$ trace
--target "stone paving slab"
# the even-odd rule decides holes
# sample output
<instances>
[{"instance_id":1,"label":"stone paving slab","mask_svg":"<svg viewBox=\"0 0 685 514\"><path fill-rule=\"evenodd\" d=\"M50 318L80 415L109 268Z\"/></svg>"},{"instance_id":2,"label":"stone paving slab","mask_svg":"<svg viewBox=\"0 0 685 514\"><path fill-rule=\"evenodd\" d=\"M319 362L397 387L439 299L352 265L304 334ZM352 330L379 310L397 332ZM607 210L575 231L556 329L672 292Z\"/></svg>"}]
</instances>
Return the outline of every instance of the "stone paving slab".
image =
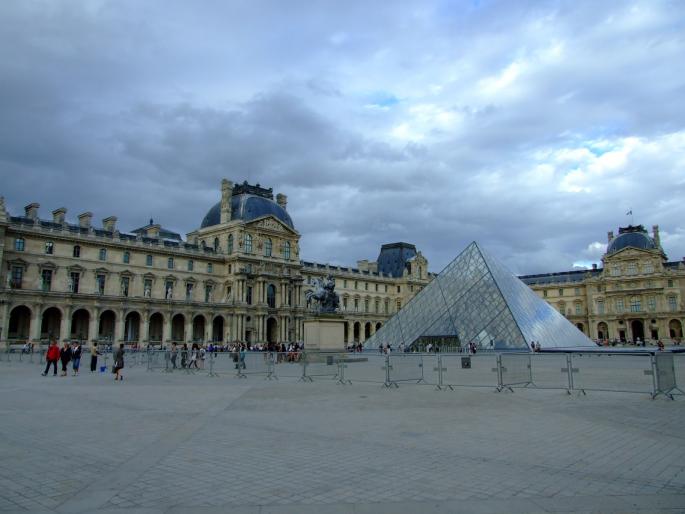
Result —
<instances>
[{"instance_id":1,"label":"stone paving slab","mask_svg":"<svg viewBox=\"0 0 685 514\"><path fill-rule=\"evenodd\" d=\"M685 512L685 403L635 394L595 393L577 398L555 390L518 389L513 395L482 388L458 388L454 391L435 391L432 386L408 385L390 391L377 384L338 385L328 378L304 384L291 377L269 382L258 376L242 379L127 369L124 382L116 384L108 373L73 377L41 377L36 365L0 365L0 427L0 512L114 512L121 514L244 512L269 514L421 512Z\"/></svg>"}]
</instances>

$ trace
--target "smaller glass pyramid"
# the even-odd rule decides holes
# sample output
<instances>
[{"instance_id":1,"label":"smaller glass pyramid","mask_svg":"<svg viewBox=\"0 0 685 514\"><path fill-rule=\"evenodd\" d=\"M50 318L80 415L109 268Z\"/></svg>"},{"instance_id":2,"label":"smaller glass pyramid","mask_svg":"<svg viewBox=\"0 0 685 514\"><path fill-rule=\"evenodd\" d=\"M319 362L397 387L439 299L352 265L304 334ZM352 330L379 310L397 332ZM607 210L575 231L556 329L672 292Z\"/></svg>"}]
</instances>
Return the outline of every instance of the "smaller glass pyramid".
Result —
<instances>
[{"instance_id":1,"label":"smaller glass pyramid","mask_svg":"<svg viewBox=\"0 0 685 514\"><path fill-rule=\"evenodd\" d=\"M543 348L561 348L585 346L595 347L594 343L559 313L495 259L484 252L474 241L446 267L439 275L414 297L377 332L365 342L365 348L372 349L389 344L396 349L401 342L407 348L421 338L440 337L456 340L463 346L472 342L481 348L524 350L530 348L530 343L534 341Z\"/></svg>"}]
</instances>

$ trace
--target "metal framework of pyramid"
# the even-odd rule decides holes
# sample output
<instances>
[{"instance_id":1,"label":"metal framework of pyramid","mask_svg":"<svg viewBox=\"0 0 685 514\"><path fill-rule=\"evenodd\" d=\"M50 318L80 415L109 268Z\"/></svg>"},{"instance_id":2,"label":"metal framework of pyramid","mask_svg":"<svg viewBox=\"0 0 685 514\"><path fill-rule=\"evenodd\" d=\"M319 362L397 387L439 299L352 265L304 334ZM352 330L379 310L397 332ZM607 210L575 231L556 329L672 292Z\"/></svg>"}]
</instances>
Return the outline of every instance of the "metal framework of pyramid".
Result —
<instances>
[{"instance_id":1,"label":"metal framework of pyramid","mask_svg":"<svg viewBox=\"0 0 685 514\"><path fill-rule=\"evenodd\" d=\"M374 349L381 345L389 344L396 349L401 342L408 348L421 337L442 336L456 336L462 345L473 343L482 348L493 348L499 350L525 350L530 348L530 343L534 341L545 348L595 347L594 343L557 311L502 265L473 242L436 277L391 318L380 330L365 342L365 348Z\"/></svg>"}]
</instances>

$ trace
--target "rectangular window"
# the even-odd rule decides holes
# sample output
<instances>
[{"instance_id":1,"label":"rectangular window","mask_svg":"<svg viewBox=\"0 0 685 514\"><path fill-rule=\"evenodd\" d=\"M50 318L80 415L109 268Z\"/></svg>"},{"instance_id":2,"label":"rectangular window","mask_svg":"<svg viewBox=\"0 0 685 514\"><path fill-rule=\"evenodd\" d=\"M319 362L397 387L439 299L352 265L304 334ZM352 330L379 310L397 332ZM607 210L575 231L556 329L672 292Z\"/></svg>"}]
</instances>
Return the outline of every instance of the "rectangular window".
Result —
<instances>
[{"instance_id":1,"label":"rectangular window","mask_svg":"<svg viewBox=\"0 0 685 514\"><path fill-rule=\"evenodd\" d=\"M69 286L70 292L74 293L78 293L79 292L79 288L80 274L77 272L71 272L70 275L70 281Z\"/></svg>"},{"instance_id":2,"label":"rectangular window","mask_svg":"<svg viewBox=\"0 0 685 514\"><path fill-rule=\"evenodd\" d=\"M387 294L388 290L388 286L389 285L385 284L385 291Z\"/></svg>"},{"instance_id":3,"label":"rectangular window","mask_svg":"<svg viewBox=\"0 0 685 514\"><path fill-rule=\"evenodd\" d=\"M389 301L386 299L384 303L384 313L387 314L389 313Z\"/></svg>"},{"instance_id":4,"label":"rectangular window","mask_svg":"<svg viewBox=\"0 0 685 514\"><path fill-rule=\"evenodd\" d=\"M653 263L645 263L643 267L643 273L648 274L650 274L654 272L654 268Z\"/></svg>"},{"instance_id":5,"label":"rectangular window","mask_svg":"<svg viewBox=\"0 0 685 514\"><path fill-rule=\"evenodd\" d=\"M249 305L253 304L252 303L252 286L248 286L246 289L246 303Z\"/></svg>"},{"instance_id":6,"label":"rectangular window","mask_svg":"<svg viewBox=\"0 0 685 514\"><path fill-rule=\"evenodd\" d=\"M49 241L45 243L45 253L51 255L54 253L54 243L50 241Z\"/></svg>"},{"instance_id":7,"label":"rectangular window","mask_svg":"<svg viewBox=\"0 0 685 514\"><path fill-rule=\"evenodd\" d=\"M616 266L612 266L611 271L611 276L620 276L620 270L619 266L615 265Z\"/></svg>"},{"instance_id":8,"label":"rectangular window","mask_svg":"<svg viewBox=\"0 0 685 514\"><path fill-rule=\"evenodd\" d=\"M581 304L577 303L575 305L575 313L576 315L580 315L582 313L582 309Z\"/></svg>"},{"instance_id":9,"label":"rectangular window","mask_svg":"<svg viewBox=\"0 0 685 514\"><path fill-rule=\"evenodd\" d=\"M129 295L129 287L130 281L129 277L122 277L121 280L121 296L126 297L130 296Z\"/></svg>"},{"instance_id":10,"label":"rectangular window","mask_svg":"<svg viewBox=\"0 0 685 514\"><path fill-rule=\"evenodd\" d=\"M346 311L348 307L348 300L347 298L343 298L343 310L345 310Z\"/></svg>"},{"instance_id":11,"label":"rectangular window","mask_svg":"<svg viewBox=\"0 0 685 514\"><path fill-rule=\"evenodd\" d=\"M349 287L348 286L346 278L343 282L343 287L345 288Z\"/></svg>"},{"instance_id":12,"label":"rectangular window","mask_svg":"<svg viewBox=\"0 0 685 514\"><path fill-rule=\"evenodd\" d=\"M130 253L129 251L125 251L123 255L123 263L128 264L130 263Z\"/></svg>"},{"instance_id":13,"label":"rectangular window","mask_svg":"<svg viewBox=\"0 0 685 514\"><path fill-rule=\"evenodd\" d=\"M669 288L674 286L674 283L672 279L668 279L667 283L667 287L669 287Z\"/></svg>"},{"instance_id":14,"label":"rectangular window","mask_svg":"<svg viewBox=\"0 0 685 514\"><path fill-rule=\"evenodd\" d=\"M104 295L105 291L106 276L103 274L98 274L96 278L96 284L97 294L102 295Z\"/></svg>"},{"instance_id":15,"label":"rectangular window","mask_svg":"<svg viewBox=\"0 0 685 514\"><path fill-rule=\"evenodd\" d=\"M102 247L99 251L99 260L104 261L106 260L107 256L107 250L103 248Z\"/></svg>"},{"instance_id":16,"label":"rectangular window","mask_svg":"<svg viewBox=\"0 0 685 514\"><path fill-rule=\"evenodd\" d=\"M18 251L24 251L25 245L25 240L22 238L16 238L15 241L15 250Z\"/></svg>"},{"instance_id":17,"label":"rectangular window","mask_svg":"<svg viewBox=\"0 0 685 514\"><path fill-rule=\"evenodd\" d=\"M543 290L543 297L545 297L546 298L548 294L548 291L547 290Z\"/></svg>"},{"instance_id":18,"label":"rectangular window","mask_svg":"<svg viewBox=\"0 0 685 514\"><path fill-rule=\"evenodd\" d=\"M169 257L167 263L168 270L169 269L174 269L174 261L173 257Z\"/></svg>"},{"instance_id":19,"label":"rectangular window","mask_svg":"<svg viewBox=\"0 0 685 514\"><path fill-rule=\"evenodd\" d=\"M576 295L580 295L580 288L576 287L574 290L574 294Z\"/></svg>"},{"instance_id":20,"label":"rectangular window","mask_svg":"<svg viewBox=\"0 0 685 514\"><path fill-rule=\"evenodd\" d=\"M11 289L22 289L23 273L23 267L19 266L12 267L11 284Z\"/></svg>"},{"instance_id":21,"label":"rectangular window","mask_svg":"<svg viewBox=\"0 0 685 514\"><path fill-rule=\"evenodd\" d=\"M146 266L152 266L153 264L153 256L151 255L146 255Z\"/></svg>"},{"instance_id":22,"label":"rectangular window","mask_svg":"<svg viewBox=\"0 0 685 514\"><path fill-rule=\"evenodd\" d=\"M397 288L397 293L400 293L401 291L401 286L398 285Z\"/></svg>"},{"instance_id":23,"label":"rectangular window","mask_svg":"<svg viewBox=\"0 0 685 514\"><path fill-rule=\"evenodd\" d=\"M558 295L561 296L565 295L564 294L564 292L563 288L560 288L558 291Z\"/></svg>"},{"instance_id":24,"label":"rectangular window","mask_svg":"<svg viewBox=\"0 0 685 514\"><path fill-rule=\"evenodd\" d=\"M368 313L369 311L369 301L367 298L364 303L364 312Z\"/></svg>"},{"instance_id":25,"label":"rectangular window","mask_svg":"<svg viewBox=\"0 0 685 514\"><path fill-rule=\"evenodd\" d=\"M189 271L193 271L194 265L194 264L193 260L189 260L187 263L187 270Z\"/></svg>"},{"instance_id":26,"label":"rectangular window","mask_svg":"<svg viewBox=\"0 0 685 514\"><path fill-rule=\"evenodd\" d=\"M672 296L668 298L669 310L672 311L676 311L677 309L677 301L676 297Z\"/></svg>"},{"instance_id":27,"label":"rectangular window","mask_svg":"<svg viewBox=\"0 0 685 514\"><path fill-rule=\"evenodd\" d=\"M654 296L650 296L649 298L648 296L648 309L653 312L654 311L656 311L656 299Z\"/></svg>"},{"instance_id":28,"label":"rectangular window","mask_svg":"<svg viewBox=\"0 0 685 514\"><path fill-rule=\"evenodd\" d=\"M42 290L43 292L47 292L51 291L52 277L52 270L42 270L41 275Z\"/></svg>"},{"instance_id":29,"label":"rectangular window","mask_svg":"<svg viewBox=\"0 0 685 514\"><path fill-rule=\"evenodd\" d=\"M354 288L355 290L358 289L358 281L355 281L354 284Z\"/></svg>"},{"instance_id":30,"label":"rectangular window","mask_svg":"<svg viewBox=\"0 0 685 514\"><path fill-rule=\"evenodd\" d=\"M378 313L380 312L380 302L381 301L377 300L375 302L375 312Z\"/></svg>"},{"instance_id":31,"label":"rectangular window","mask_svg":"<svg viewBox=\"0 0 685 514\"><path fill-rule=\"evenodd\" d=\"M622 299L617 299L616 302L616 309L617 313L622 313L624 310L624 300Z\"/></svg>"},{"instance_id":32,"label":"rectangular window","mask_svg":"<svg viewBox=\"0 0 685 514\"><path fill-rule=\"evenodd\" d=\"M77 245L73 247L73 257L76 258L80 258L81 247Z\"/></svg>"},{"instance_id":33,"label":"rectangular window","mask_svg":"<svg viewBox=\"0 0 685 514\"><path fill-rule=\"evenodd\" d=\"M630 311L633 312L640 312L641 310L641 299L638 297L632 297L630 301Z\"/></svg>"},{"instance_id":34,"label":"rectangular window","mask_svg":"<svg viewBox=\"0 0 685 514\"><path fill-rule=\"evenodd\" d=\"M410 285L410 292L413 292L414 290L414 286L412 285Z\"/></svg>"},{"instance_id":35,"label":"rectangular window","mask_svg":"<svg viewBox=\"0 0 685 514\"><path fill-rule=\"evenodd\" d=\"M208 263L207 266L207 273L212 273L213 271L213 265L212 263Z\"/></svg>"},{"instance_id":36,"label":"rectangular window","mask_svg":"<svg viewBox=\"0 0 685 514\"><path fill-rule=\"evenodd\" d=\"M402 305L401 300L398 299L396 302L396 307L398 312L400 310Z\"/></svg>"},{"instance_id":37,"label":"rectangular window","mask_svg":"<svg viewBox=\"0 0 685 514\"><path fill-rule=\"evenodd\" d=\"M357 312L358 312L359 308L359 301L360 300L356 299L354 301L354 311Z\"/></svg>"},{"instance_id":38,"label":"rectangular window","mask_svg":"<svg viewBox=\"0 0 685 514\"><path fill-rule=\"evenodd\" d=\"M186 301L191 301L193 297L193 283L186 283L186 288L185 295Z\"/></svg>"},{"instance_id":39,"label":"rectangular window","mask_svg":"<svg viewBox=\"0 0 685 514\"><path fill-rule=\"evenodd\" d=\"M377 293L379 288L377 282L375 285L375 290Z\"/></svg>"},{"instance_id":40,"label":"rectangular window","mask_svg":"<svg viewBox=\"0 0 685 514\"><path fill-rule=\"evenodd\" d=\"M368 282L365 282L364 285L364 289L368 291Z\"/></svg>"},{"instance_id":41,"label":"rectangular window","mask_svg":"<svg viewBox=\"0 0 685 514\"><path fill-rule=\"evenodd\" d=\"M626 270L628 275L636 275L637 273L637 265L635 262L631 262L627 264L627 266Z\"/></svg>"},{"instance_id":42,"label":"rectangular window","mask_svg":"<svg viewBox=\"0 0 685 514\"><path fill-rule=\"evenodd\" d=\"M605 306L604 301L600 301L597 301L597 306L598 314L602 314L601 315L605 314Z\"/></svg>"},{"instance_id":43,"label":"rectangular window","mask_svg":"<svg viewBox=\"0 0 685 514\"><path fill-rule=\"evenodd\" d=\"M205 302L209 303L210 302L212 301L212 297L213 289L212 285L205 285Z\"/></svg>"}]
</instances>

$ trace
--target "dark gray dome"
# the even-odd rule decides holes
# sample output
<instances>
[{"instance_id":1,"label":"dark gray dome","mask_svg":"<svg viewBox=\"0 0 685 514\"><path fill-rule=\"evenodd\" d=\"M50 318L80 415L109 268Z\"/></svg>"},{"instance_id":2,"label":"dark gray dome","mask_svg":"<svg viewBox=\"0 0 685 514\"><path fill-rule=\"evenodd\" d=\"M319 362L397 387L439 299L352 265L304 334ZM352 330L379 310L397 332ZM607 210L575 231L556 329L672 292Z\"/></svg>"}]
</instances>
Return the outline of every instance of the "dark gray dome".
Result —
<instances>
[{"instance_id":1,"label":"dark gray dome","mask_svg":"<svg viewBox=\"0 0 685 514\"><path fill-rule=\"evenodd\" d=\"M294 226L292 220L287 211L275 202L265 197L248 194L239 194L231 197L231 220L240 219L244 221L250 221L266 215L272 215L294 230ZM219 202L212 207L202 221L201 228L220 224L221 203Z\"/></svg>"},{"instance_id":2,"label":"dark gray dome","mask_svg":"<svg viewBox=\"0 0 685 514\"><path fill-rule=\"evenodd\" d=\"M644 232L640 231L633 231L620 234L609 243L607 250L607 254L614 253L629 247L641 249L657 249L656 245L653 239Z\"/></svg>"}]
</instances>

